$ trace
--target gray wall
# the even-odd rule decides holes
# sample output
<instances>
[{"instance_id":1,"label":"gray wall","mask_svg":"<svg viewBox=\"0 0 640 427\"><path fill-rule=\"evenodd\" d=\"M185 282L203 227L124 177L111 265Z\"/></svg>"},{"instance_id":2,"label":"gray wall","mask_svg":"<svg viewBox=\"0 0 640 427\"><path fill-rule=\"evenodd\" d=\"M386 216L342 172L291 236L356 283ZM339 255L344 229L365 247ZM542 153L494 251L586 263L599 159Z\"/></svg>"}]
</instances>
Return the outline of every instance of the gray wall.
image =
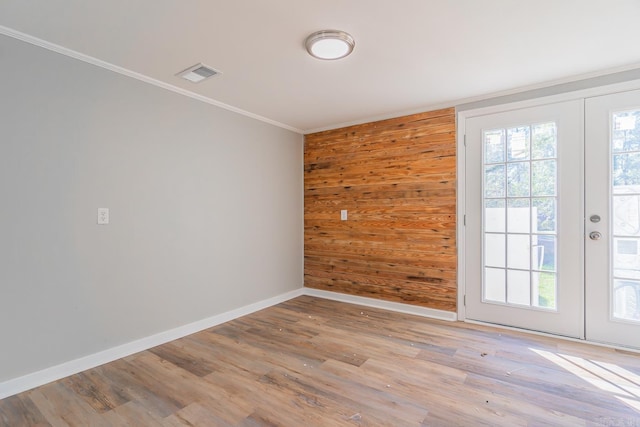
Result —
<instances>
[{"instance_id":1,"label":"gray wall","mask_svg":"<svg viewBox=\"0 0 640 427\"><path fill-rule=\"evenodd\" d=\"M302 136L4 36L0 36L0 301L0 382L303 287L303 213ZM97 207L111 208L111 225L96 226Z\"/></svg>"}]
</instances>

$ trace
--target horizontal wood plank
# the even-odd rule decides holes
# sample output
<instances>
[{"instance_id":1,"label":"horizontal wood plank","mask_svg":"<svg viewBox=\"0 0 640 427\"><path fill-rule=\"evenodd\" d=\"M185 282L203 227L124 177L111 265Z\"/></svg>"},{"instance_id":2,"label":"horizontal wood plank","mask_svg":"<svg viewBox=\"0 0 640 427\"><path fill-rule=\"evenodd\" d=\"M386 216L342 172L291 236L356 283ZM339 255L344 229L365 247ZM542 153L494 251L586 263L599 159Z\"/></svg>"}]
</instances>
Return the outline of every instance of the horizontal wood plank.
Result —
<instances>
[{"instance_id":1,"label":"horizontal wood plank","mask_svg":"<svg viewBox=\"0 0 640 427\"><path fill-rule=\"evenodd\" d=\"M456 168L455 111L450 108L306 135L304 160L305 246L305 286L412 304L449 311L456 311ZM348 221L340 221L341 209L348 210Z\"/></svg>"}]
</instances>

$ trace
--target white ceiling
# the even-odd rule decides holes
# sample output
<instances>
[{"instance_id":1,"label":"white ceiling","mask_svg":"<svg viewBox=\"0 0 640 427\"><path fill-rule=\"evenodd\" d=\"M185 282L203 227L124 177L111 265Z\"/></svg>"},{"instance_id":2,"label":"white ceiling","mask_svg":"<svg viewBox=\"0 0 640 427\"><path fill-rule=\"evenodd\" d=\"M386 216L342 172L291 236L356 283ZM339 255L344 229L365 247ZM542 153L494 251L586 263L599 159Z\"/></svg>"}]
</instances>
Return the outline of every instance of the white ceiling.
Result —
<instances>
[{"instance_id":1,"label":"white ceiling","mask_svg":"<svg viewBox=\"0 0 640 427\"><path fill-rule=\"evenodd\" d=\"M0 5L0 25L25 34L113 64L297 130L308 131L453 105L461 100L477 99L500 92L640 66L640 0L201 0L1 0ZM351 33L357 42L353 55L340 61L320 61L309 56L302 45L307 35L320 29L338 29ZM200 61L225 73L197 85L175 78L176 73Z\"/></svg>"}]
</instances>

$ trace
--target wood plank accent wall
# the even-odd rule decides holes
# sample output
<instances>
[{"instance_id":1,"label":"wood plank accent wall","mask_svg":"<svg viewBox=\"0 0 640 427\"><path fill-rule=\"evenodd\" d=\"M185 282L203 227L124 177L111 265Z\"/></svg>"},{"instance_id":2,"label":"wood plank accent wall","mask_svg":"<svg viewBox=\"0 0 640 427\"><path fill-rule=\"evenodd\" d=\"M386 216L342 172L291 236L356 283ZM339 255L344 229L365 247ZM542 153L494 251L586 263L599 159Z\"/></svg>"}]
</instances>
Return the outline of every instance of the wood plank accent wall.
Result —
<instances>
[{"instance_id":1,"label":"wood plank accent wall","mask_svg":"<svg viewBox=\"0 0 640 427\"><path fill-rule=\"evenodd\" d=\"M313 288L410 304L449 311L456 311L456 173L455 110L451 108L306 135L304 159L305 286ZM348 221L340 221L340 209L348 209Z\"/></svg>"}]
</instances>

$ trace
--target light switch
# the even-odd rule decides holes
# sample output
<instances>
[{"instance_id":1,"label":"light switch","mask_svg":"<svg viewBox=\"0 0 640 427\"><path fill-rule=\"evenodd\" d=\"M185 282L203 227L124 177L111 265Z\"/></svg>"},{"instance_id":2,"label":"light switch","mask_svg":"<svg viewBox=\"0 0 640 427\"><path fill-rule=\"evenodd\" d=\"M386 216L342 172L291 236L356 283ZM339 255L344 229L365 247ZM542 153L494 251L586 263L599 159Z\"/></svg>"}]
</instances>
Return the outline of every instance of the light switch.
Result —
<instances>
[{"instance_id":1,"label":"light switch","mask_svg":"<svg viewBox=\"0 0 640 427\"><path fill-rule=\"evenodd\" d=\"M109 224L109 208L98 208L97 217L97 224L100 225L105 225Z\"/></svg>"},{"instance_id":2,"label":"light switch","mask_svg":"<svg viewBox=\"0 0 640 427\"><path fill-rule=\"evenodd\" d=\"M341 210L340 213L340 218L342 221L346 221L348 217L348 211L346 210Z\"/></svg>"}]
</instances>

